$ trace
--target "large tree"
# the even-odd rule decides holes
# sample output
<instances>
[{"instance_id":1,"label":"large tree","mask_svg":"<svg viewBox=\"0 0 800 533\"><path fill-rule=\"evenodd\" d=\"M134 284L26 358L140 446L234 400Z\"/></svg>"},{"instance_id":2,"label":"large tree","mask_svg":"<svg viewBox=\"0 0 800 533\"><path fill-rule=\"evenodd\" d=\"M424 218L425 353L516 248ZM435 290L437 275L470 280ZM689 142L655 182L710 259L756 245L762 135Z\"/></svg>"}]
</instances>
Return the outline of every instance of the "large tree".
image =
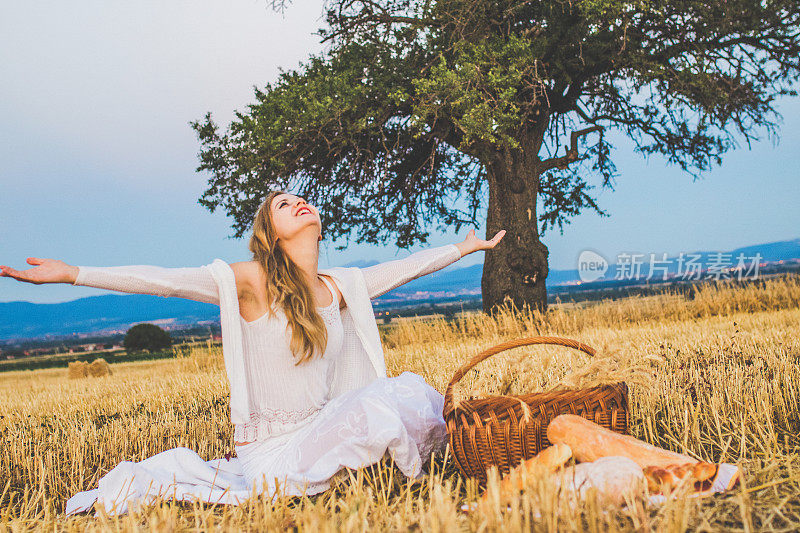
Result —
<instances>
[{"instance_id":1,"label":"large tree","mask_svg":"<svg viewBox=\"0 0 800 533\"><path fill-rule=\"evenodd\" d=\"M780 117L772 104L779 95L793 95L800 70L799 3L795 0L754 1L746 0L415 0L339 0L329 3L325 27L318 32L327 48L294 71L282 71L277 82L255 90L255 100L222 132L209 115L193 124L202 145L198 170L210 172L209 186L199 201L212 211L221 205L234 220L235 237L244 235L265 192L272 187L290 188L319 207L326 237L348 241L357 229L356 242L382 243L393 237L399 248L426 241L431 223L442 229L479 223L478 213L487 208L486 238L505 228L509 233L497 247L486 252L482 283L484 311L510 300L516 305L546 308L547 251L539 236L587 208L603 215L589 181L612 189L616 172L606 132L611 128L625 133L644 157L656 152L694 177L718 163L740 135L748 144L762 133L775 134Z\"/></svg>"}]
</instances>

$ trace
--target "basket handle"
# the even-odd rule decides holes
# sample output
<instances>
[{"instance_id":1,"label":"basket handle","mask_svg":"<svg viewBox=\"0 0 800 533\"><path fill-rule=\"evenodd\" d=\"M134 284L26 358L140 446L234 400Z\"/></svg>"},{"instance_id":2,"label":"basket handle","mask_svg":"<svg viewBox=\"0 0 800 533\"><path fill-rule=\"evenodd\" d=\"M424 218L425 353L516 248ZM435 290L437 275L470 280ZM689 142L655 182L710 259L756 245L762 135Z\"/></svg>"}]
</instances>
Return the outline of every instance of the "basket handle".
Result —
<instances>
[{"instance_id":1,"label":"basket handle","mask_svg":"<svg viewBox=\"0 0 800 533\"><path fill-rule=\"evenodd\" d=\"M444 402L443 413L448 413L453 410L452 399L452 390L456 383L461 380L466 373L479 363L498 353L509 349L528 345L545 344L560 345L580 350L589 355L594 356L596 351L587 345L575 340L561 337L534 336L525 338L515 339L498 344L479 353L457 370L448 384L444 397Z\"/></svg>"}]
</instances>

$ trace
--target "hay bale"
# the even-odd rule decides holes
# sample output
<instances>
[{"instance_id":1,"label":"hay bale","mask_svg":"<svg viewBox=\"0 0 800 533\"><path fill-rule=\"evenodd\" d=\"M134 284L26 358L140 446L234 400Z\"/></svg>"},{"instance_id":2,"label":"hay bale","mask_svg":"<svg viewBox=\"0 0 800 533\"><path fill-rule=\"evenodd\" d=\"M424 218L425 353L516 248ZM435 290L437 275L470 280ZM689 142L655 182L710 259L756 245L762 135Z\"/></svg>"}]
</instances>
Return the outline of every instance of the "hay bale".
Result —
<instances>
[{"instance_id":1,"label":"hay bale","mask_svg":"<svg viewBox=\"0 0 800 533\"><path fill-rule=\"evenodd\" d=\"M93 361L88 366L88 372L90 376L95 377L101 377L113 374L108 363L102 358L98 358Z\"/></svg>"},{"instance_id":2,"label":"hay bale","mask_svg":"<svg viewBox=\"0 0 800 533\"><path fill-rule=\"evenodd\" d=\"M88 376L88 363L84 361L77 361L73 362L68 362L68 379L75 379L84 378Z\"/></svg>"}]
</instances>

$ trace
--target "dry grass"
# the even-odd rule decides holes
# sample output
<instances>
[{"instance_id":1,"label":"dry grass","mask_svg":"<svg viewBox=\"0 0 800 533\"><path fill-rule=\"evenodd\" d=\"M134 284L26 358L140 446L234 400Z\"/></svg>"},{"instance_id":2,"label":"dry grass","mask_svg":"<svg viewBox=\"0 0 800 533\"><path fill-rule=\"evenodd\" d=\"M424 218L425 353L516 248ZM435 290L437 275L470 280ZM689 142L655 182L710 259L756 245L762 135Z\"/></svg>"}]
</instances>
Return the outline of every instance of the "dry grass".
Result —
<instances>
[{"instance_id":1,"label":"dry grass","mask_svg":"<svg viewBox=\"0 0 800 533\"><path fill-rule=\"evenodd\" d=\"M745 473L743 486L729 493L701 500L680 497L659 508L633 501L626 509L607 508L592 499L577 507L570 506L548 485L538 482L506 505L491 494L482 511L465 514L458 509L478 496L473 482L462 478L447 455L435 459L431 473L420 482L410 483L389 461L350 474L334 490L308 499L294 498L271 505L266 498L256 498L237 508L165 501L121 517L63 516L64 501L75 493L96 486L97 479L123 460L137 461L176 446L188 446L208 460L233 452L231 428L227 419L227 385L218 348L195 351L179 359L114 365L114 375L102 380L64 380L64 368L0 374L0 530L267 530L293 528L318 531L387 530L681 531L688 529L707 531L797 530L800 526L800 386L800 277L789 276L744 287L702 286L689 298L674 295L620 300L554 310L545 315L511 310L493 316L467 315L453 321L401 322L384 337L390 375L411 369L442 392L457 367L480 350L511 338L541 334L572 337L599 349L595 359L566 347L522 347L496 355L468 374L456 388L459 395L530 392L560 386L585 386L623 378L631 384L631 421L634 435L657 445L707 460L739 463Z\"/></svg>"}]
</instances>

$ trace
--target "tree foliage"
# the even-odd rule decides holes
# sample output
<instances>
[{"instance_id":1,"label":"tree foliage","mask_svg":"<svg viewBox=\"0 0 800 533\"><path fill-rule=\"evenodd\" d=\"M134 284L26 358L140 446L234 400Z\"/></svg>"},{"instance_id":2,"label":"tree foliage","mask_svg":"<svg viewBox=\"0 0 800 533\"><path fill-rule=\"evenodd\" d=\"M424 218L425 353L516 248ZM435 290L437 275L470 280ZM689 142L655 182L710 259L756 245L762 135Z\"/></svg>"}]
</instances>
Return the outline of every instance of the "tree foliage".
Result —
<instances>
[{"instance_id":1,"label":"tree foliage","mask_svg":"<svg viewBox=\"0 0 800 533\"><path fill-rule=\"evenodd\" d=\"M155 352L167 349L172 345L172 339L169 333L156 325L147 323L143 323L132 326L128 331L124 339L124 346L127 352L132 352L146 350L151 352Z\"/></svg>"},{"instance_id":2,"label":"tree foliage","mask_svg":"<svg viewBox=\"0 0 800 533\"><path fill-rule=\"evenodd\" d=\"M325 228L332 238L348 235L353 226L360 229L359 241L379 243L394 235L402 248L428 236L423 229L435 219L445 226L475 223L480 205L484 162L498 151L517 148L525 130L542 130L542 139L531 148L550 158L547 181L541 192L544 201L543 226L561 224L584 207L597 208L585 178L599 176L602 186L611 186L615 170L608 141L600 135L576 161L590 163L557 169L559 141L582 123L615 128L628 135L642 154L658 153L694 176L719 162L739 133L749 145L759 130L774 134L777 114L772 105L777 95L791 94L798 74L798 5L797 1L597 0L570 1L466 0L332 2L321 36L332 43L331 49L255 92L256 101L222 134L209 116L193 124L203 144L200 169L212 172L212 179L201 203L212 210L222 205L234 219L237 237L244 234L264 192L271 186L296 187L325 213ZM467 199L468 211L454 209L457 199Z\"/></svg>"}]
</instances>

